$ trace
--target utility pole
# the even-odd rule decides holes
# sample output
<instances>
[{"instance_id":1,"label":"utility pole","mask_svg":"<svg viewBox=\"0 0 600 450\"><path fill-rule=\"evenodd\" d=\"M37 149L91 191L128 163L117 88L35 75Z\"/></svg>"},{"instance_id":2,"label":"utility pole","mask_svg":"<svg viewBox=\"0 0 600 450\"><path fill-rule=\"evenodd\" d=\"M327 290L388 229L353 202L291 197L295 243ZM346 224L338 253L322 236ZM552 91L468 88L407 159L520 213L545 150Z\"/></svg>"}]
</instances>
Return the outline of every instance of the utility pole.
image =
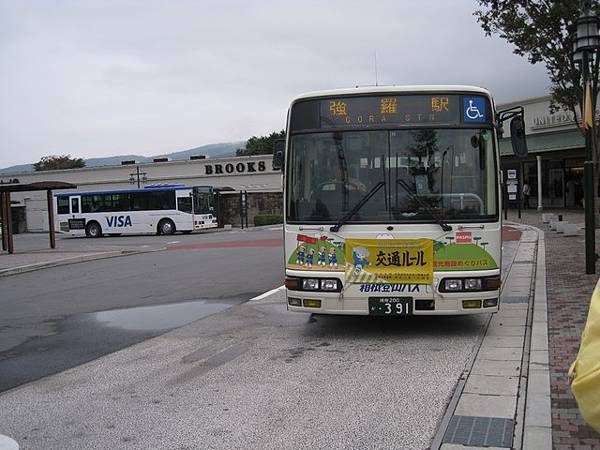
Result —
<instances>
[{"instance_id":1,"label":"utility pole","mask_svg":"<svg viewBox=\"0 0 600 450\"><path fill-rule=\"evenodd\" d=\"M130 173L129 176L130 176L129 181L132 184L136 183L137 180L137 188L141 188L141 183L145 183L147 180L147 173L145 172L141 172L139 166L136 166L136 172L134 173Z\"/></svg>"}]
</instances>

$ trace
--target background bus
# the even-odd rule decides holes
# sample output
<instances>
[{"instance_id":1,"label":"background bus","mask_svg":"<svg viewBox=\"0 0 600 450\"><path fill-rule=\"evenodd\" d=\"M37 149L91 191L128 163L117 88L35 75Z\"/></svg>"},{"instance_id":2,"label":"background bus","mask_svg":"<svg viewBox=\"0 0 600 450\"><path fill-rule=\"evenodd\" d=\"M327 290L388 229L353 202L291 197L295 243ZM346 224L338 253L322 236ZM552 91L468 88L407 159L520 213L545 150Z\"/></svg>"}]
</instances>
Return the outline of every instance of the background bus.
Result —
<instances>
[{"instance_id":1,"label":"background bus","mask_svg":"<svg viewBox=\"0 0 600 450\"><path fill-rule=\"evenodd\" d=\"M100 237L104 234L117 235L125 233L153 233L169 235L177 231L186 232L218 227L214 205L213 187L208 186L158 185L150 185L140 189L87 192L73 192L56 194L56 213L59 231L76 236Z\"/></svg>"},{"instance_id":2,"label":"background bus","mask_svg":"<svg viewBox=\"0 0 600 450\"><path fill-rule=\"evenodd\" d=\"M501 258L501 210L498 139L501 122L511 117L518 149L526 148L522 127L522 108L497 114L490 93L482 88L463 86L425 86L421 87L362 88L306 94L294 99L289 110L285 149L276 149L274 164L284 167L284 225L287 305L289 310L333 314L409 315L418 314L471 314L497 311L499 305Z\"/></svg>"}]
</instances>

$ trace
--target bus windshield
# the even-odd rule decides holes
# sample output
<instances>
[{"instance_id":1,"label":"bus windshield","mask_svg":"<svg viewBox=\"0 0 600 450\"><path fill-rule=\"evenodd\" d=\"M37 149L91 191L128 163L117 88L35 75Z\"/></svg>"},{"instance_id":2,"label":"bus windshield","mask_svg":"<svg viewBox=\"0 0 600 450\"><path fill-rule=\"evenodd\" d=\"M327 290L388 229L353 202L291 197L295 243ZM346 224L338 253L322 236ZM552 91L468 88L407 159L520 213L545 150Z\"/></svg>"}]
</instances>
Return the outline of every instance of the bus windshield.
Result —
<instances>
[{"instance_id":1,"label":"bus windshield","mask_svg":"<svg viewBox=\"0 0 600 450\"><path fill-rule=\"evenodd\" d=\"M193 187L194 214L208 214L213 212L213 192L212 188L206 187Z\"/></svg>"},{"instance_id":2,"label":"bus windshield","mask_svg":"<svg viewBox=\"0 0 600 450\"><path fill-rule=\"evenodd\" d=\"M497 171L491 130L484 128L427 128L410 129L342 131L295 134L290 138L287 219L291 223L330 223L338 220L350 211L380 182L384 185L351 218L347 223L378 223L433 222L433 213L447 221L481 221L498 219Z\"/></svg>"}]
</instances>

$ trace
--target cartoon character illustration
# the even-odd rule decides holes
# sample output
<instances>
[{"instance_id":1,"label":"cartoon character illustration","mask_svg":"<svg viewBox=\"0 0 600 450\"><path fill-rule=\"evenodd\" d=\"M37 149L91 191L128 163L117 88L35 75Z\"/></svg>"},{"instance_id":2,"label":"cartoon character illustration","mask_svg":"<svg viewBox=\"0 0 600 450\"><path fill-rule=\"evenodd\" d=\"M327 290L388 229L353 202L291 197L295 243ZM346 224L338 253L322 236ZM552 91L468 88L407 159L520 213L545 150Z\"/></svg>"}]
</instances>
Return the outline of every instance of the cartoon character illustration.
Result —
<instances>
[{"instance_id":1,"label":"cartoon character illustration","mask_svg":"<svg viewBox=\"0 0 600 450\"><path fill-rule=\"evenodd\" d=\"M315 250L312 248L310 248L306 257L308 267L312 267Z\"/></svg>"},{"instance_id":2,"label":"cartoon character illustration","mask_svg":"<svg viewBox=\"0 0 600 450\"><path fill-rule=\"evenodd\" d=\"M297 259L296 263L300 265L304 265L305 259L305 247L301 245L301 246L298 247L297 252Z\"/></svg>"},{"instance_id":3,"label":"cartoon character illustration","mask_svg":"<svg viewBox=\"0 0 600 450\"><path fill-rule=\"evenodd\" d=\"M325 248L326 247L322 246L319 248L318 257L318 265L321 265L326 266L326 255Z\"/></svg>"},{"instance_id":4,"label":"cartoon character illustration","mask_svg":"<svg viewBox=\"0 0 600 450\"><path fill-rule=\"evenodd\" d=\"M329 261L330 267L338 267L338 263L337 258L336 249L335 247L331 247L329 250Z\"/></svg>"},{"instance_id":5,"label":"cartoon character illustration","mask_svg":"<svg viewBox=\"0 0 600 450\"><path fill-rule=\"evenodd\" d=\"M367 248L361 246L358 247L354 247L352 254L354 260L355 272L357 275L361 271L363 267L369 264L369 261L366 259L371 255Z\"/></svg>"}]
</instances>

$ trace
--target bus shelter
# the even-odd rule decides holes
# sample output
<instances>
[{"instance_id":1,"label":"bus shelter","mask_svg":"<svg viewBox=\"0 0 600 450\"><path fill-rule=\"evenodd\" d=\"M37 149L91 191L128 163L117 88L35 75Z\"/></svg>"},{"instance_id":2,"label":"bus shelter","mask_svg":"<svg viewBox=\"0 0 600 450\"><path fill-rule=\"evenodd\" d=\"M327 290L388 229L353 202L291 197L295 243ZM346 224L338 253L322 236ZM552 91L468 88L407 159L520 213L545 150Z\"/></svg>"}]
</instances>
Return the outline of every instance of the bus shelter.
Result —
<instances>
[{"instance_id":1,"label":"bus shelter","mask_svg":"<svg viewBox=\"0 0 600 450\"><path fill-rule=\"evenodd\" d=\"M14 253L11 205L11 192L47 191L47 201L50 247L54 249L55 245L54 208L52 195L52 191L56 189L75 189L77 186L70 183L53 181L46 181L27 184L16 183L12 184L0 184L0 216L2 227L2 249L10 254Z\"/></svg>"}]
</instances>

